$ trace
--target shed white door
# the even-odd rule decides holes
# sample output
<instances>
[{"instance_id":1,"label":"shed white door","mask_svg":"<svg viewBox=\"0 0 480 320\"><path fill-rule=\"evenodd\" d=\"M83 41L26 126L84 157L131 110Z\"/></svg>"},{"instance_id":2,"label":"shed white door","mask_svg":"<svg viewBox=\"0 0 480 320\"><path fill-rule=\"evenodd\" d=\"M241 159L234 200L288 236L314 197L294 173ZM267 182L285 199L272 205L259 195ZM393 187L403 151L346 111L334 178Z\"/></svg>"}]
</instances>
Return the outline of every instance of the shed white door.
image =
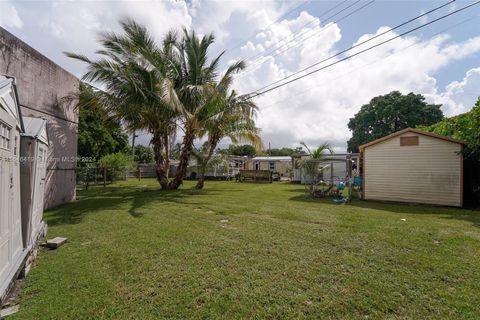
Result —
<instances>
[{"instance_id":1,"label":"shed white door","mask_svg":"<svg viewBox=\"0 0 480 320\"><path fill-rule=\"evenodd\" d=\"M0 195L1 199L0 204L0 288L3 288L10 279L9 278L18 266L23 249L20 204L20 183L18 154L19 150L19 133L16 120L2 108L0 106Z\"/></svg>"},{"instance_id":2,"label":"shed white door","mask_svg":"<svg viewBox=\"0 0 480 320\"><path fill-rule=\"evenodd\" d=\"M40 227L43 215L44 197L45 182L46 168L47 150L45 146L41 143L37 141L37 159L35 171L34 186L34 197L32 205L32 219L31 236L36 237Z\"/></svg>"}]
</instances>

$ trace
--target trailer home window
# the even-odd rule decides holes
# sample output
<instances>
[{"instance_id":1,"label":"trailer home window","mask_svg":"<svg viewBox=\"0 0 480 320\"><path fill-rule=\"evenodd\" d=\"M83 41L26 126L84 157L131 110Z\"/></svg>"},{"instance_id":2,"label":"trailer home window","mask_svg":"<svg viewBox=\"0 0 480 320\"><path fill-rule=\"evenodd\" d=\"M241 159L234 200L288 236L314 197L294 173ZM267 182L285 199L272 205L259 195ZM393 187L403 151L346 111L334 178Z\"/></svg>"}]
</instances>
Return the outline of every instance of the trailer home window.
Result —
<instances>
[{"instance_id":1,"label":"trailer home window","mask_svg":"<svg viewBox=\"0 0 480 320\"><path fill-rule=\"evenodd\" d=\"M10 144L11 128L3 123L0 122L0 146L1 148L9 150L10 148Z\"/></svg>"},{"instance_id":2,"label":"trailer home window","mask_svg":"<svg viewBox=\"0 0 480 320\"><path fill-rule=\"evenodd\" d=\"M269 170L275 170L275 162L269 162Z\"/></svg>"}]
</instances>

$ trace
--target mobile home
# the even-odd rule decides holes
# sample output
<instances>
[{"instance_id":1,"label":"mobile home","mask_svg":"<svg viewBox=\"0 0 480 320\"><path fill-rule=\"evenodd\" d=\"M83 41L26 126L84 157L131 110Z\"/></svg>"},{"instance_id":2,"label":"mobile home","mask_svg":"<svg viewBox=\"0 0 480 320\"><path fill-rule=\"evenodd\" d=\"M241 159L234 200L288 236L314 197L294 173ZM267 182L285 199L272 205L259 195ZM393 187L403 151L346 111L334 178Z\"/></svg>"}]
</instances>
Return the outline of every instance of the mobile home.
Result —
<instances>
[{"instance_id":1,"label":"mobile home","mask_svg":"<svg viewBox=\"0 0 480 320\"><path fill-rule=\"evenodd\" d=\"M281 177L290 177L292 170L292 157L288 156L258 156L260 157L255 157L246 162L246 168L244 169L251 170L268 170L272 172L278 172Z\"/></svg>"}]
</instances>

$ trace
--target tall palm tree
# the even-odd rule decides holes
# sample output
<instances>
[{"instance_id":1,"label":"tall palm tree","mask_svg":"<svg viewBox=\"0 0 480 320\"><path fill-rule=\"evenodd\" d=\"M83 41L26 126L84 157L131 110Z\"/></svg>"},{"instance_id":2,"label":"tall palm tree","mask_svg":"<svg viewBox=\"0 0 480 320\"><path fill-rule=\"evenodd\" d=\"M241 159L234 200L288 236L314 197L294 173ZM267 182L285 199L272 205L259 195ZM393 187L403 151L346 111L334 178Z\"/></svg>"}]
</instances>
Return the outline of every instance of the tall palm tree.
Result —
<instances>
[{"instance_id":1,"label":"tall palm tree","mask_svg":"<svg viewBox=\"0 0 480 320\"><path fill-rule=\"evenodd\" d=\"M181 119L184 132L182 144L182 148L176 174L174 178L168 186L172 189L176 189L182 184L192 152L194 141L198 136L205 123L214 116L222 112L221 104L218 103L219 95L225 87L217 84L217 71L220 59L224 53L222 53L209 62L208 59L208 50L215 40L212 34L206 35L200 38L195 32L184 29L184 33L182 41L178 42L176 47L178 55L179 67L177 74L175 88L177 100L175 102L182 115ZM226 72L223 78L229 78L233 74L244 68L244 62L238 62L229 67Z\"/></svg>"},{"instance_id":2,"label":"tall palm tree","mask_svg":"<svg viewBox=\"0 0 480 320\"><path fill-rule=\"evenodd\" d=\"M207 135L206 149L199 167L198 178L196 186L197 189L203 189L205 177L205 172L210 160L214 154L215 149L217 148L218 144L223 138L228 137L233 143L237 143L241 141L249 141L258 150L264 149L260 135L260 129L255 126L254 118L257 108L256 104L248 97L244 96L238 96L233 90L228 96L225 91L217 101L218 109L215 109L214 115L206 120L203 128L200 133L200 136Z\"/></svg>"},{"instance_id":3,"label":"tall palm tree","mask_svg":"<svg viewBox=\"0 0 480 320\"><path fill-rule=\"evenodd\" d=\"M228 68L223 78L217 84L217 70L222 53L209 62L208 49L215 39L212 34L200 37L195 32L184 29L182 38L178 39L174 32L170 32L164 37L161 46L157 45L145 27L129 19L119 21L123 30L123 34L102 33L99 41L103 49L97 51L98 58L94 61L80 54L66 53L70 57L81 61L89 65L83 81L101 83L104 89L96 92L97 96L111 113L120 119L129 129L146 130L152 135L151 143L154 150L157 178L163 189L176 189L182 184L191 154L194 141L199 135L202 129L213 117L224 112L221 101L231 80L231 76L245 66L242 62L235 63ZM175 144L175 136L179 126L184 133L177 171L173 180L168 179L170 155Z\"/></svg>"},{"instance_id":4,"label":"tall palm tree","mask_svg":"<svg viewBox=\"0 0 480 320\"><path fill-rule=\"evenodd\" d=\"M177 58L174 49L177 39L175 32L170 32L164 37L161 48L157 45L145 27L128 18L120 21L124 33L120 35L113 33L101 33L99 41L103 49L97 51L98 59L92 60L82 55L71 53L65 53L70 57L85 62L88 66L87 73L82 77L84 81L101 83L105 89L96 91L98 97L112 114L119 118L131 128L148 130L152 135L151 141L155 156L157 179L163 189L168 188L169 155L171 143L171 137L175 135L180 111L177 107L174 85L178 69Z\"/></svg>"}]
</instances>

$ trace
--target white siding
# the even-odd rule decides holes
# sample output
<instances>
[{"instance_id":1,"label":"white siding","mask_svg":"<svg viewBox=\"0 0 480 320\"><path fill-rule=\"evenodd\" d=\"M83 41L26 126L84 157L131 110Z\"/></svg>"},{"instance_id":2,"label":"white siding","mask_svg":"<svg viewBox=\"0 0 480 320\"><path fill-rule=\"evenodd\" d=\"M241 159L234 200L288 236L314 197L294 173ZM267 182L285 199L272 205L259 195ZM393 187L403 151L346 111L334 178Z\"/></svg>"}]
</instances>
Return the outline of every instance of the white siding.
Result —
<instances>
[{"instance_id":1,"label":"white siding","mask_svg":"<svg viewBox=\"0 0 480 320\"><path fill-rule=\"evenodd\" d=\"M14 103L13 99L3 99L9 95L4 95L0 97L0 121L4 128L9 127L8 131L3 130L2 137L8 136L9 143L3 143L0 147L0 299L6 290L16 271L19 267L22 261L23 247L22 238L20 200L20 179L19 154L20 130L18 126L18 119L14 118L12 114L17 115L10 110L15 110L14 106L9 105L7 109L7 103ZM2 89L6 89L0 87L0 94ZM0 85L2 80L0 76Z\"/></svg>"},{"instance_id":2,"label":"white siding","mask_svg":"<svg viewBox=\"0 0 480 320\"><path fill-rule=\"evenodd\" d=\"M364 177L365 199L422 203L453 206L462 206L462 157L460 153L462 147L460 144L415 133L408 132L365 148L364 153ZM419 146L400 146L400 137L419 136Z\"/></svg>"}]
</instances>

